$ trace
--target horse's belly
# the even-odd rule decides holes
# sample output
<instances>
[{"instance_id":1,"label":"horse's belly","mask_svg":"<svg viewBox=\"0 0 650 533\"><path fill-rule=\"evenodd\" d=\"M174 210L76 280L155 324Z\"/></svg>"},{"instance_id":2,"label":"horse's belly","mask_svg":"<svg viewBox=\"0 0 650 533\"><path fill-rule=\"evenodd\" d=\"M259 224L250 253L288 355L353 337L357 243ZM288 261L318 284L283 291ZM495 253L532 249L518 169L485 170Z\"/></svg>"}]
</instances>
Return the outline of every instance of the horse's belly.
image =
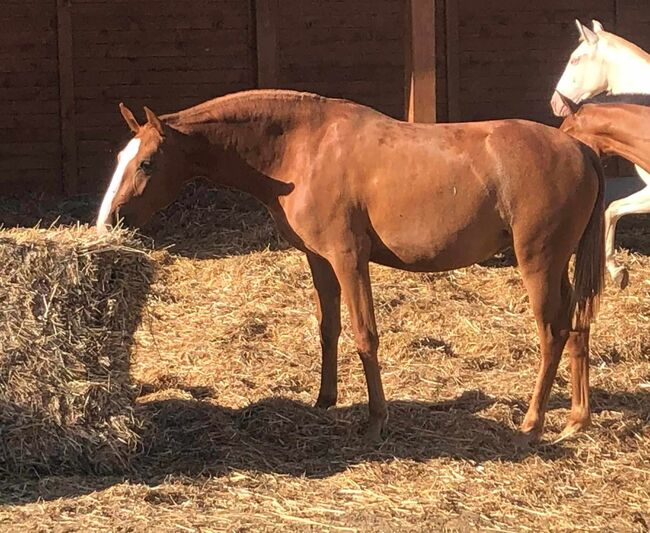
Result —
<instances>
[{"instance_id":1,"label":"horse's belly","mask_svg":"<svg viewBox=\"0 0 650 533\"><path fill-rule=\"evenodd\" d=\"M375 232L371 256L372 261L384 265L407 270L429 272L450 270L467 266L485 260L511 244L511 235L509 229L495 210L480 210L467 217L451 217L441 220L435 216L428 219L411 220L406 219L384 228L374 228Z\"/></svg>"}]
</instances>

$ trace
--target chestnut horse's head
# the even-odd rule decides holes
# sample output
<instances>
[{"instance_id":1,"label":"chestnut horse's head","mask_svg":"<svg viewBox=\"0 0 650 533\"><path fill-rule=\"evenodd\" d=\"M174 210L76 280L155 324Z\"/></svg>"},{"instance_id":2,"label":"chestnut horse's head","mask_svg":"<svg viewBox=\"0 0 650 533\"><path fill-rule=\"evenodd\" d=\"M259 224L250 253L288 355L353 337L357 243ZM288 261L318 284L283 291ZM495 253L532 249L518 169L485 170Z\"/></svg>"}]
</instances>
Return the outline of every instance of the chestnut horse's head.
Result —
<instances>
[{"instance_id":1,"label":"chestnut horse's head","mask_svg":"<svg viewBox=\"0 0 650 533\"><path fill-rule=\"evenodd\" d=\"M593 20L593 30L581 24L577 19L576 23L580 36L580 44L573 52L561 78L557 85L551 101L551 106L555 115L562 117L570 114L571 110L566 101L568 100L576 104L609 89L608 66L604 52L602 40L600 34L604 31L601 23Z\"/></svg>"},{"instance_id":2,"label":"chestnut horse's head","mask_svg":"<svg viewBox=\"0 0 650 533\"><path fill-rule=\"evenodd\" d=\"M177 197L187 178L188 168L179 140L180 133L165 125L161 121L152 111L145 107L147 123L141 126L127 107L120 103L120 110L127 124L135 136L117 156L117 164L101 205L96 224L100 231L122 219L128 225L138 227L144 225L154 213L167 206Z\"/></svg>"}]
</instances>

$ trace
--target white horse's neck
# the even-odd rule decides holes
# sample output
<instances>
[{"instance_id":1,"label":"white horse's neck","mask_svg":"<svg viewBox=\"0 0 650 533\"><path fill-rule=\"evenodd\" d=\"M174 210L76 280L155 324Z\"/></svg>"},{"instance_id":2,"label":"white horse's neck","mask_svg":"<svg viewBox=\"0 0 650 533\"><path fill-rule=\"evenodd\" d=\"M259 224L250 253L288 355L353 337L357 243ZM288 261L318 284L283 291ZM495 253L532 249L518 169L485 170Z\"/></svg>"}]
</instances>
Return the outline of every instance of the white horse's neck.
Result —
<instances>
[{"instance_id":1,"label":"white horse's neck","mask_svg":"<svg viewBox=\"0 0 650 533\"><path fill-rule=\"evenodd\" d=\"M605 49L605 57L608 67L608 78L609 84L608 91L612 94L650 93L650 54L620 38L616 37L607 39L607 45Z\"/></svg>"}]
</instances>

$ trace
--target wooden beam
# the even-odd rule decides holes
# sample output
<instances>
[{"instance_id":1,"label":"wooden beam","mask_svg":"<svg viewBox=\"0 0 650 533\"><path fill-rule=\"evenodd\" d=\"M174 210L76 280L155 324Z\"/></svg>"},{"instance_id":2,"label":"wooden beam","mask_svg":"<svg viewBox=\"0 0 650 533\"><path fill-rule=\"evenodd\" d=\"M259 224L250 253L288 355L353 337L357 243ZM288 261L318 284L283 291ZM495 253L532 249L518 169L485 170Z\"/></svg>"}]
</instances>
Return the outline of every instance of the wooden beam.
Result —
<instances>
[{"instance_id":1,"label":"wooden beam","mask_svg":"<svg viewBox=\"0 0 650 533\"><path fill-rule=\"evenodd\" d=\"M447 87L448 109L448 118L449 122L456 122L461 120L460 99L460 58L458 0L446 0L445 11L446 43L446 49L447 71L446 75Z\"/></svg>"},{"instance_id":2,"label":"wooden beam","mask_svg":"<svg viewBox=\"0 0 650 533\"><path fill-rule=\"evenodd\" d=\"M78 178L78 167L77 144L75 121L75 108L73 58L72 13L71 0L57 0L57 32L59 75L59 99L61 142L62 147L61 156L61 167L63 175L63 191L67 196L77 193L79 189Z\"/></svg>"},{"instance_id":3,"label":"wooden beam","mask_svg":"<svg viewBox=\"0 0 650 533\"><path fill-rule=\"evenodd\" d=\"M436 122L436 68L435 45L435 0L406 0L407 9L406 54L406 75L405 86L406 104L405 114L408 121L413 122Z\"/></svg>"},{"instance_id":4,"label":"wooden beam","mask_svg":"<svg viewBox=\"0 0 650 533\"><path fill-rule=\"evenodd\" d=\"M260 88L276 88L279 84L278 36L279 9L279 0L255 0L256 24L257 62L257 86Z\"/></svg>"}]
</instances>

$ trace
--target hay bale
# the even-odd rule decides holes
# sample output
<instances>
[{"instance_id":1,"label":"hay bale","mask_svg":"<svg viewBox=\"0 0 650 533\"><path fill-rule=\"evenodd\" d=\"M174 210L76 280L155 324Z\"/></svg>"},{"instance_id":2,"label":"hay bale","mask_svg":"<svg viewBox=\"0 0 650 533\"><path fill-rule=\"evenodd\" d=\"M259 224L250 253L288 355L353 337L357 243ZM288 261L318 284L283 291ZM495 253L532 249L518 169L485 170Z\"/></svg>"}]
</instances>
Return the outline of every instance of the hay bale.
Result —
<instances>
[{"instance_id":1,"label":"hay bale","mask_svg":"<svg viewBox=\"0 0 650 533\"><path fill-rule=\"evenodd\" d=\"M153 275L153 265L150 254L126 232L117 231L101 236L92 228L79 227L56 229L16 229L0 231L0 472L67 472L72 471L113 472L125 469L137 449L139 425L133 413L136 391L129 378L130 346Z\"/></svg>"}]
</instances>

